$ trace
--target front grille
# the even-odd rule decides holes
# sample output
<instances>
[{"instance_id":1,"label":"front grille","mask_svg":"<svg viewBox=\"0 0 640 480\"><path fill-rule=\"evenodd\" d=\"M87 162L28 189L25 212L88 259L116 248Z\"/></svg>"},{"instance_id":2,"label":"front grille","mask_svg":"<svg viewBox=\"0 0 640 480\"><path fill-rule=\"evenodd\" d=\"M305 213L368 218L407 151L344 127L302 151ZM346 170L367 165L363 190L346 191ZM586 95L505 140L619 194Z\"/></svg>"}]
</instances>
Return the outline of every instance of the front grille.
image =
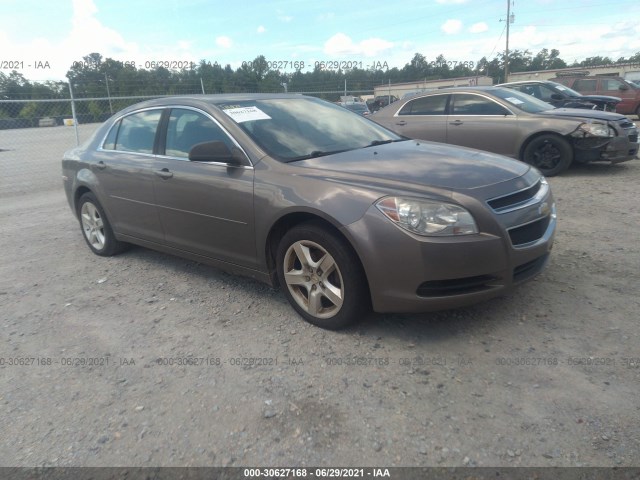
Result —
<instances>
[{"instance_id":1,"label":"front grille","mask_svg":"<svg viewBox=\"0 0 640 480\"><path fill-rule=\"evenodd\" d=\"M637 143L638 141L638 135L637 133L635 134L629 135L629 141L633 143Z\"/></svg>"},{"instance_id":2,"label":"front grille","mask_svg":"<svg viewBox=\"0 0 640 480\"><path fill-rule=\"evenodd\" d=\"M513 273L513 281L517 283L526 279L530 278L534 276L542 270L548 258L549 254L548 253L536 259L518 266L514 268Z\"/></svg>"},{"instance_id":3,"label":"front grille","mask_svg":"<svg viewBox=\"0 0 640 480\"><path fill-rule=\"evenodd\" d=\"M506 210L517 207L517 206L525 203L535 196L541 188L541 182L539 181L532 186L520 191L501 197L492 199L487 202L490 207L497 213L503 212Z\"/></svg>"},{"instance_id":4,"label":"front grille","mask_svg":"<svg viewBox=\"0 0 640 480\"><path fill-rule=\"evenodd\" d=\"M473 293L489 289L495 287L496 277L489 275L478 276L455 279L432 281L428 281L424 282L418 287L416 292L418 296L425 297L436 297L457 295Z\"/></svg>"},{"instance_id":5,"label":"front grille","mask_svg":"<svg viewBox=\"0 0 640 480\"><path fill-rule=\"evenodd\" d=\"M546 231L549 225L551 216L546 217L541 219L518 227L513 228L508 231L513 246L522 246L536 241L542 237Z\"/></svg>"}]
</instances>

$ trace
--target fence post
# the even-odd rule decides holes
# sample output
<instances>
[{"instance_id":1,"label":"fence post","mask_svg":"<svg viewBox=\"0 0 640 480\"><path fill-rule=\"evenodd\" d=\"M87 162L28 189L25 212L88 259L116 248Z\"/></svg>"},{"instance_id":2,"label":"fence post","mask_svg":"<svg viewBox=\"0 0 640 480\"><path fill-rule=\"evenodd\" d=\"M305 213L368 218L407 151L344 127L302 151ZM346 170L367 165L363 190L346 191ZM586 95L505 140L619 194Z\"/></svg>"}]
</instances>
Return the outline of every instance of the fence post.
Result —
<instances>
[{"instance_id":1,"label":"fence post","mask_svg":"<svg viewBox=\"0 0 640 480\"><path fill-rule=\"evenodd\" d=\"M71 103L72 115L74 128L76 139L76 146L79 146L79 140L78 125L75 108L75 104L72 87L71 84L71 80L69 80L69 84L68 82L69 87Z\"/></svg>"}]
</instances>

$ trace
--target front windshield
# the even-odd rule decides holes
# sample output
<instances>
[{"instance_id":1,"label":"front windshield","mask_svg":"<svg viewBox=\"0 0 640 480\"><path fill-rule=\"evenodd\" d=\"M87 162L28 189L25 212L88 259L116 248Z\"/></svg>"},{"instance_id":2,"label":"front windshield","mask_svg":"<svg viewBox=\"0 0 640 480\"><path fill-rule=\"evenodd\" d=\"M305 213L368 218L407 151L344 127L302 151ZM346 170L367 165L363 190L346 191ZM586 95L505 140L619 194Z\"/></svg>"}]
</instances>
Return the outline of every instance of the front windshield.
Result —
<instances>
[{"instance_id":1,"label":"front windshield","mask_svg":"<svg viewBox=\"0 0 640 480\"><path fill-rule=\"evenodd\" d=\"M554 88L561 91L565 94L571 97L582 97L583 95L576 91L564 85L554 82L549 81L549 84Z\"/></svg>"},{"instance_id":2,"label":"front windshield","mask_svg":"<svg viewBox=\"0 0 640 480\"><path fill-rule=\"evenodd\" d=\"M305 159L404 139L403 138L361 116L352 113L337 105L311 97L293 96L289 98L281 98L235 101L217 105L246 132L259 146L273 157L285 162Z\"/></svg>"},{"instance_id":3,"label":"front windshield","mask_svg":"<svg viewBox=\"0 0 640 480\"><path fill-rule=\"evenodd\" d=\"M528 113L538 113L550 110L554 108L551 104L547 103L532 96L509 88L495 88L489 91L497 97L509 103L509 107L515 107Z\"/></svg>"}]
</instances>

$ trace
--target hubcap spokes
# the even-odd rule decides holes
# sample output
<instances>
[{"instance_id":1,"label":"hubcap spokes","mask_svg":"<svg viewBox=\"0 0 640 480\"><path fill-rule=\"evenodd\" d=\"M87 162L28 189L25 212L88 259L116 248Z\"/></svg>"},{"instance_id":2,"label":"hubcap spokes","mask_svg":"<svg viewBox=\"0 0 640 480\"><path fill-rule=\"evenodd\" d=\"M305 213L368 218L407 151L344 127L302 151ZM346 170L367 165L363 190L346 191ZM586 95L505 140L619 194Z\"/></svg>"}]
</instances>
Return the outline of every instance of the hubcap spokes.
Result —
<instances>
[{"instance_id":1,"label":"hubcap spokes","mask_svg":"<svg viewBox=\"0 0 640 480\"><path fill-rule=\"evenodd\" d=\"M90 245L97 250L101 250L104 246L105 242L104 227L103 221L97 209L93 204L87 202L83 204L81 211L81 223L84 234Z\"/></svg>"},{"instance_id":2,"label":"hubcap spokes","mask_svg":"<svg viewBox=\"0 0 640 480\"><path fill-rule=\"evenodd\" d=\"M298 305L311 315L320 318L329 318L337 314L343 304L344 288L341 273L333 257L322 247L314 242L302 240L297 242L290 246L285 255L284 262L284 277L289 291Z\"/></svg>"},{"instance_id":3,"label":"hubcap spokes","mask_svg":"<svg viewBox=\"0 0 640 480\"><path fill-rule=\"evenodd\" d=\"M535 151L534 156L535 160L534 161L535 166L540 168L551 169L557 166L560 160L561 154L559 150L553 145L549 143L546 143Z\"/></svg>"}]
</instances>

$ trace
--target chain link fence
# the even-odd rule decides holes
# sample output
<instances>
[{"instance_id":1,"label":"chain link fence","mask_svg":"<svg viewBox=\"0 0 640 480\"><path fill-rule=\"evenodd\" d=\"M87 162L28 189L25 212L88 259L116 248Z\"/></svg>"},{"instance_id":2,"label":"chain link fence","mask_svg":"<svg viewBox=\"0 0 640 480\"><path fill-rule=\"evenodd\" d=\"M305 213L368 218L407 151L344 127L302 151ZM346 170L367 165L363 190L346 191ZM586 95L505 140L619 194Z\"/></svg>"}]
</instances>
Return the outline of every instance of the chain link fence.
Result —
<instances>
[{"instance_id":1,"label":"chain link fence","mask_svg":"<svg viewBox=\"0 0 640 480\"><path fill-rule=\"evenodd\" d=\"M60 162L65 151L88 139L98 126L116 111L144 99L146 97L133 97L113 99L106 98L54 100L41 99L33 100L0 100L0 198L25 195L31 192L58 189L62 187ZM76 113L74 120L73 109Z\"/></svg>"}]
</instances>

